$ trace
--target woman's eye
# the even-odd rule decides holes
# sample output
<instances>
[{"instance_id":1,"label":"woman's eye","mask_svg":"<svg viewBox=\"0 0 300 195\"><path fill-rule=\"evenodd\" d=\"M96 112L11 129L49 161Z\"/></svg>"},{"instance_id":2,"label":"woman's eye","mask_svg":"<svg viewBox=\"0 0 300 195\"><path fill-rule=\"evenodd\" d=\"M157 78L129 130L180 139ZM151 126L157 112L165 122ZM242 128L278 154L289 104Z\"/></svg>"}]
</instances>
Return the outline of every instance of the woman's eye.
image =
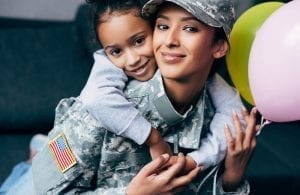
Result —
<instances>
[{"instance_id":1,"label":"woman's eye","mask_svg":"<svg viewBox=\"0 0 300 195\"><path fill-rule=\"evenodd\" d=\"M196 32L199 30L197 28L188 26L183 28L185 29L184 30L188 31L189 32Z\"/></svg>"},{"instance_id":2,"label":"woman's eye","mask_svg":"<svg viewBox=\"0 0 300 195\"><path fill-rule=\"evenodd\" d=\"M156 27L158 29L164 31L162 30L167 30L168 28L168 26L167 25L157 24Z\"/></svg>"}]
</instances>

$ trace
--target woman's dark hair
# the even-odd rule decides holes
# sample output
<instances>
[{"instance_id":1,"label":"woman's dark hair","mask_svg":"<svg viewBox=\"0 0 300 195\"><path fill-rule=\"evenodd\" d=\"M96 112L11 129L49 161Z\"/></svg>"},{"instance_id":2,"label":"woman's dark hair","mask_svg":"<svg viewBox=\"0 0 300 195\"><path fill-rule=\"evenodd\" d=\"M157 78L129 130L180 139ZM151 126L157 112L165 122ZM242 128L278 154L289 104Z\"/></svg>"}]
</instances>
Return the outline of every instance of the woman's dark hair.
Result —
<instances>
[{"instance_id":1,"label":"woman's dark hair","mask_svg":"<svg viewBox=\"0 0 300 195\"><path fill-rule=\"evenodd\" d=\"M226 58L225 56L221 58L215 60L213 64L210 72L209 75L210 76L214 75L220 68L221 70L223 65L224 67L226 64ZM230 47L229 42L227 37L223 29L224 28L216 28L215 31L213 43L217 43L220 40L225 40L227 43L230 49Z\"/></svg>"}]
</instances>

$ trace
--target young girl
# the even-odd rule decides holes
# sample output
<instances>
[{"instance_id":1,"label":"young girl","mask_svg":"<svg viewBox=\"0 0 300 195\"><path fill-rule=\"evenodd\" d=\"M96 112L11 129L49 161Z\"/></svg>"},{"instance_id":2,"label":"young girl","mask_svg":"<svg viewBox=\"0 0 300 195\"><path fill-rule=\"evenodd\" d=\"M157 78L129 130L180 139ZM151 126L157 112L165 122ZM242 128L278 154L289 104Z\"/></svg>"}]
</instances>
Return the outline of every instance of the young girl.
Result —
<instances>
[{"instance_id":1,"label":"young girl","mask_svg":"<svg viewBox=\"0 0 300 195\"><path fill-rule=\"evenodd\" d=\"M101 43L107 56L115 64L113 65L105 58L102 50L94 52L95 63L90 75L89 79L79 98L88 111L109 130L117 134L131 139L140 144L147 143L150 147L151 156L154 157L165 152L170 153L170 150L161 137L157 130L152 127L157 127L157 123L151 126L149 122L145 120L139 111L135 109L133 103L124 98L123 90L128 76L140 81L146 81L151 78L156 70L156 64L153 53L152 44L152 30L149 23L140 16L140 8L143 2L137 1L116 1L95 1L95 17L94 21L98 39ZM200 139L200 134L194 135L199 139L190 143L190 148L199 150L189 153L188 157L190 164L202 165L206 168L217 164L224 158L226 150L226 142L222 130L225 123L232 124L231 114L233 110L239 111L242 106L238 93L233 89L218 75L213 75L208 84L208 89L212 98L216 111L211 124L211 131L208 136L199 143ZM158 120L166 120L168 125L172 125L183 120L183 116L175 110L175 112L164 111L159 113L163 118ZM170 110L170 108L160 106L160 110L166 109ZM173 138L168 138L168 142L174 142ZM182 138L177 141L182 145ZM120 29L122 29L122 36L120 36Z\"/></svg>"},{"instance_id":2,"label":"young girl","mask_svg":"<svg viewBox=\"0 0 300 195\"><path fill-rule=\"evenodd\" d=\"M196 5L191 1L180 8L172 4L159 12L158 18L171 22L161 25L156 25L154 37L154 49L158 64L162 71L162 76L158 70L155 75L150 81L141 83L131 80L127 87L125 93L145 115L151 121L153 126L160 128L164 138L174 142L174 146L180 146L190 151L200 143L200 135L208 137L209 124L213 116L213 108L206 90L205 83L215 59L224 56L227 50L226 38L219 37L218 31L225 33L221 30L200 19L209 17L207 9L203 12L203 18L194 16L185 10L190 6L199 11L201 2ZM62 101L57 109L55 127L49 134L51 140L50 146L43 149L33 161L33 171L36 189L38 193L73 193L96 189L96 193L115 193L120 190L124 190L131 179L137 172L149 159L144 146L139 146L130 141L105 130L100 120L95 120L86 109L82 103L76 99L68 99ZM68 161L64 162L51 154L51 147L59 142L68 152ZM241 178L236 177L224 177L223 183L230 185L240 183ZM232 176L232 157L230 155L225 168L225 176ZM203 185L196 182L189 185L185 192L202 190ZM218 3L209 1L202 4L220 8ZM123 16L111 11L112 17L107 18L111 20ZM168 34L169 28L172 33L167 36L157 34L159 29ZM41 167L47 167L47 174L40 174ZM187 44L184 36L189 36L193 44ZM245 167L241 167L239 174L243 176ZM226 24L227 20L221 26L228 33ZM243 131L239 123L238 133ZM222 183L217 183L218 189L221 189ZM244 191L248 189L242 186L239 190ZM252 122L247 128L253 130ZM239 121L237 115L234 114L235 121ZM221 12L225 16L231 13ZM189 160L186 167L190 167ZM252 120L255 115L251 114ZM55 160L59 161L57 166ZM212 174L217 170L213 169ZM214 12L216 15L220 12Z\"/></svg>"}]
</instances>

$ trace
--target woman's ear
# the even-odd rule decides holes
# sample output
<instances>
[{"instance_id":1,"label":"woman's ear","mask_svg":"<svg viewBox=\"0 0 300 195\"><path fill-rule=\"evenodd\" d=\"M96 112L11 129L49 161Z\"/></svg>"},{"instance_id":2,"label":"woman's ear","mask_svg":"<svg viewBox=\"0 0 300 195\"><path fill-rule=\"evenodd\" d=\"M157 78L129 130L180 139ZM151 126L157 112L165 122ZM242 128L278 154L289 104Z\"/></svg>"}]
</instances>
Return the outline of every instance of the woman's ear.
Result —
<instances>
[{"instance_id":1,"label":"woman's ear","mask_svg":"<svg viewBox=\"0 0 300 195\"><path fill-rule=\"evenodd\" d=\"M213 57L217 59L221 58L221 57L225 56L228 50L228 46L229 48L227 41L222 39L223 40L218 40L217 43L215 43L213 54Z\"/></svg>"}]
</instances>

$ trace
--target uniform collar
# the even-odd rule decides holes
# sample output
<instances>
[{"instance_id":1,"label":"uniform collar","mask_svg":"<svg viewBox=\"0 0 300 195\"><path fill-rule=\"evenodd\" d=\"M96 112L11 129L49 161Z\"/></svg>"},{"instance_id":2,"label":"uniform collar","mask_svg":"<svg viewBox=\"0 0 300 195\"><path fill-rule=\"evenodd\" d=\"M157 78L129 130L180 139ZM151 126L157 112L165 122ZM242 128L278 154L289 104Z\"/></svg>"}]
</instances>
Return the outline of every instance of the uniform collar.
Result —
<instances>
[{"instance_id":1,"label":"uniform collar","mask_svg":"<svg viewBox=\"0 0 300 195\"><path fill-rule=\"evenodd\" d=\"M179 122L183 121L189 114L193 108L193 106L189 106L191 107L183 114L178 113L170 101L166 93L164 87L155 99L154 97L153 103L161 117L164 119L167 124L171 126L174 125ZM160 83L160 86L163 86L163 82L160 73L158 79Z\"/></svg>"}]
</instances>

